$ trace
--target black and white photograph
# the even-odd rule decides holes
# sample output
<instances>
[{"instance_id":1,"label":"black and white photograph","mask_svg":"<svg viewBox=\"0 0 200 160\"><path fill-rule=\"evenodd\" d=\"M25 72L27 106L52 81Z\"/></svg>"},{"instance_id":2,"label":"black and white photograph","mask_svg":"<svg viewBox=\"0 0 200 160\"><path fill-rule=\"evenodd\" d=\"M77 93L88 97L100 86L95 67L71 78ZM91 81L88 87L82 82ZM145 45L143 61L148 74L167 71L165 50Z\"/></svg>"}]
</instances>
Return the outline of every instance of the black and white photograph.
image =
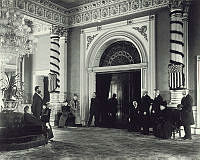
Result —
<instances>
[{"instance_id":1,"label":"black and white photograph","mask_svg":"<svg viewBox=\"0 0 200 160\"><path fill-rule=\"evenodd\" d=\"M200 0L0 0L0 160L200 160Z\"/></svg>"}]
</instances>

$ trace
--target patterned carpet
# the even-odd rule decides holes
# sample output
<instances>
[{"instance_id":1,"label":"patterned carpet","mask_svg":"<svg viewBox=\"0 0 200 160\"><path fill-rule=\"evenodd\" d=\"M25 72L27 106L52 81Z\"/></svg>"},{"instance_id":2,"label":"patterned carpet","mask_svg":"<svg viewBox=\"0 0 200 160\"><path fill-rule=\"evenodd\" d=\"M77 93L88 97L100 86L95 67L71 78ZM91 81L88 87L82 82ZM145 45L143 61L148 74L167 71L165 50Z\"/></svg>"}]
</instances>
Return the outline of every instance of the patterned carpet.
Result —
<instances>
[{"instance_id":1,"label":"patterned carpet","mask_svg":"<svg viewBox=\"0 0 200 160\"><path fill-rule=\"evenodd\" d=\"M7 159L21 160L38 159L36 160L42 159L81 160L99 160L103 159L108 160L161 160L200 160L200 135L194 135L192 140L181 140L180 138L165 140L158 139L151 135L147 136L136 133L131 133L124 130L117 129L97 128L92 127L90 128L85 128L76 128L54 129L54 137L53 141L46 145L35 148L24 150L5 152L0 152L0 160Z\"/></svg>"}]
</instances>

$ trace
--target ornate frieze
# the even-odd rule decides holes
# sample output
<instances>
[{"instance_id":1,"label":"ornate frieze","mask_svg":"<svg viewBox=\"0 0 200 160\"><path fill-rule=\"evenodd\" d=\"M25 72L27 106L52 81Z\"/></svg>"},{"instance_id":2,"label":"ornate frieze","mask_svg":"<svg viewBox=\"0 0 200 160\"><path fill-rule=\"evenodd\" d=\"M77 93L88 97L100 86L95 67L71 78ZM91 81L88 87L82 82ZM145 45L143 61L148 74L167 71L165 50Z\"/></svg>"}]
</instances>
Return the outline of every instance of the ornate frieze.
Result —
<instances>
[{"instance_id":1,"label":"ornate frieze","mask_svg":"<svg viewBox=\"0 0 200 160\"><path fill-rule=\"evenodd\" d=\"M145 25L146 26L138 27L133 27L133 29L137 30L148 42L147 33L147 26Z\"/></svg>"},{"instance_id":2,"label":"ornate frieze","mask_svg":"<svg viewBox=\"0 0 200 160\"><path fill-rule=\"evenodd\" d=\"M95 22L97 22L100 20L110 19L116 17L118 17L131 14L158 8L163 7L165 7L169 5L169 0L117 0L119 1L113 0L98 0L93 2L70 9L67 10L68 14L69 26L70 27L78 26Z\"/></svg>"},{"instance_id":3,"label":"ornate frieze","mask_svg":"<svg viewBox=\"0 0 200 160\"><path fill-rule=\"evenodd\" d=\"M50 23L62 25L60 26L66 26L68 22L67 21L67 13L66 8L60 6L53 3L48 0L15 0L15 7L25 14Z\"/></svg>"},{"instance_id":4,"label":"ornate frieze","mask_svg":"<svg viewBox=\"0 0 200 160\"><path fill-rule=\"evenodd\" d=\"M39 20L35 18L28 16L24 15L24 19L26 19L32 22L32 26L33 32L34 35L43 34L48 34L50 33L50 29L52 25L49 23L45 22L41 20Z\"/></svg>"},{"instance_id":5,"label":"ornate frieze","mask_svg":"<svg viewBox=\"0 0 200 160\"><path fill-rule=\"evenodd\" d=\"M172 8L183 7L184 11L184 5L192 1L190 0L117 0L98 0L88 3L69 9L60 6L53 3L49 0L15 0L14 6L25 14L36 18L49 23L67 27L69 28L72 27L79 26L96 22L103 20L106 20L131 14L150 10L168 6L168 5Z\"/></svg>"}]
</instances>

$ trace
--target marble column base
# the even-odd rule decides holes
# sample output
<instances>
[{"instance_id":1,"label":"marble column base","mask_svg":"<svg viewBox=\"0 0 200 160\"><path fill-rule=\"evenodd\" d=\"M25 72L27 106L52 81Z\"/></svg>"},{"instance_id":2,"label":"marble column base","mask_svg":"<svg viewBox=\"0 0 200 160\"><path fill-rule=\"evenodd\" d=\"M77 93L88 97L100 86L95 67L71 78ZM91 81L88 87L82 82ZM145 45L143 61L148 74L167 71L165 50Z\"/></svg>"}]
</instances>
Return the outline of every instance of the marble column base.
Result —
<instances>
[{"instance_id":1,"label":"marble column base","mask_svg":"<svg viewBox=\"0 0 200 160\"><path fill-rule=\"evenodd\" d=\"M60 94L58 93L50 93L50 103L59 103L60 101L59 96L60 98Z\"/></svg>"},{"instance_id":2,"label":"marble column base","mask_svg":"<svg viewBox=\"0 0 200 160\"><path fill-rule=\"evenodd\" d=\"M181 100L183 96L182 93L184 90L170 90L171 100L169 105L167 106L170 107L177 107L177 105L181 103Z\"/></svg>"},{"instance_id":3,"label":"marble column base","mask_svg":"<svg viewBox=\"0 0 200 160\"><path fill-rule=\"evenodd\" d=\"M60 110L61 112L61 107L60 98L59 100L60 94L58 93L50 93L50 104L51 108L50 106L51 110L50 121L51 126L55 126L56 124L57 118L57 114Z\"/></svg>"},{"instance_id":4,"label":"marble column base","mask_svg":"<svg viewBox=\"0 0 200 160\"><path fill-rule=\"evenodd\" d=\"M51 126L56 126L56 125L58 121L57 116L58 112L61 112L61 103L50 103L51 107L50 106L51 110L50 121Z\"/></svg>"}]
</instances>

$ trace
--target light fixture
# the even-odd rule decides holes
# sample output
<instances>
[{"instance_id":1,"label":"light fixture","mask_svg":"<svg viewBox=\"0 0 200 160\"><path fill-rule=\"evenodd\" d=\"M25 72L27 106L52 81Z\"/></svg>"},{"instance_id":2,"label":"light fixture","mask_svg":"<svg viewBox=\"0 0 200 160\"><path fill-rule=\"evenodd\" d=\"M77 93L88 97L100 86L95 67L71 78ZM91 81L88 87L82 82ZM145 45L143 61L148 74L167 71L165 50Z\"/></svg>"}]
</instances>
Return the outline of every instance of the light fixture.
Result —
<instances>
[{"instance_id":1,"label":"light fixture","mask_svg":"<svg viewBox=\"0 0 200 160\"><path fill-rule=\"evenodd\" d=\"M25 21L22 14L19 13L14 7L14 0L0 0L0 61L3 62L5 58L7 61L14 56L17 58L18 57L22 57L32 52L32 42L30 38L30 35L32 30L30 26L29 27L27 21Z\"/></svg>"},{"instance_id":2,"label":"light fixture","mask_svg":"<svg viewBox=\"0 0 200 160\"><path fill-rule=\"evenodd\" d=\"M12 83L8 80L12 80L9 78L3 77L4 74L6 74L5 67L6 64L11 64L9 63L13 60L17 60L15 62L16 66L20 67L19 63L21 63L23 59L23 57L31 53L32 53L32 42L31 38L32 28L32 22L28 20L25 20L23 15L19 12L16 10L15 5L16 0L0 0L0 77L1 75L0 84L1 91L0 96L1 100L4 99L4 109L7 110L15 110L17 107L21 98L21 97L14 95L19 98L18 99L14 99L9 97L8 95L12 95L13 94L13 90L12 85L14 81ZM20 77L20 79L15 82L15 85L19 88L16 90L20 91L23 90L21 82L21 76ZM21 75L21 68L18 72L17 75L20 75Z\"/></svg>"}]
</instances>

